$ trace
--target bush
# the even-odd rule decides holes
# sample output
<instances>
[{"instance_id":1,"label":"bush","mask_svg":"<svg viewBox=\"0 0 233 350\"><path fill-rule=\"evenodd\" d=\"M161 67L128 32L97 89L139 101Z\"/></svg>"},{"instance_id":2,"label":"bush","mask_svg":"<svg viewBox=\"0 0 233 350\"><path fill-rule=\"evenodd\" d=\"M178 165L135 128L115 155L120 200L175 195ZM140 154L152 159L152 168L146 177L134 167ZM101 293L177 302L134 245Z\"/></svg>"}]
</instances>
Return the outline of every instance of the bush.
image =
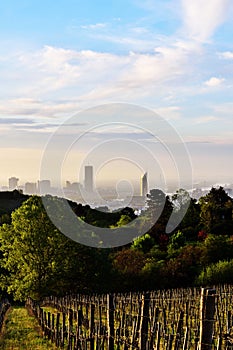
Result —
<instances>
[{"instance_id":1,"label":"bush","mask_svg":"<svg viewBox=\"0 0 233 350\"><path fill-rule=\"evenodd\" d=\"M233 281L233 260L229 260L231 261L220 261L216 263L214 263L210 265L204 269L202 271L198 277L196 281L198 285L208 285L213 284L228 283L232 283Z\"/></svg>"},{"instance_id":2,"label":"bush","mask_svg":"<svg viewBox=\"0 0 233 350\"><path fill-rule=\"evenodd\" d=\"M223 235L215 236L217 235L209 235L204 242L203 249L204 247L203 256L203 260L202 262L207 265L209 265L213 263L217 263L218 261L229 260L233 259L233 242L230 237Z\"/></svg>"},{"instance_id":3,"label":"bush","mask_svg":"<svg viewBox=\"0 0 233 350\"><path fill-rule=\"evenodd\" d=\"M149 252L152 247L154 246L155 242L153 238L148 234L147 234L140 236L135 239L132 244L132 249L134 249L144 252L142 253L146 253Z\"/></svg>"}]
</instances>

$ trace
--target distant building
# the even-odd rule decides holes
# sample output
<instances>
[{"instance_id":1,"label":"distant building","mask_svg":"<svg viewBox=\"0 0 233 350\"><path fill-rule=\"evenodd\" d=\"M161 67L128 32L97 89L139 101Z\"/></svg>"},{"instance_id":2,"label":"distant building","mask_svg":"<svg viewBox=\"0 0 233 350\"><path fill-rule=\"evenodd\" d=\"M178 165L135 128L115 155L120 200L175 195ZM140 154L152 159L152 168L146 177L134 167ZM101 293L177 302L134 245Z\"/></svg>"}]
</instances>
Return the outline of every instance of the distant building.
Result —
<instances>
[{"instance_id":1,"label":"distant building","mask_svg":"<svg viewBox=\"0 0 233 350\"><path fill-rule=\"evenodd\" d=\"M9 183L9 190L13 190L17 188L18 187L18 183L19 179L15 177L11 177L11 179L10 177L8 181Z\"/></svg>"},{"instance_id":2,"label":"distant building","mask_svg":"<svg viewBox=\"0 0 233 350\"><path fill-rule=\"evenodd\" d=\"M70 181L66 181L66 185L65 190L67 191L80 193L80 190L82 186L79 182L75 182L71 183Z\"/></svg>"},{"instance_id":3,"label":"distant building","mask_svg":"<svg viewBox=\"0 0 233 350\"><path fill-rule=\"evenodd\" d=\"M66 187L65 188L69 190L71 186L71 182L70 181L66 181Z\"/></svg>"},{"instance_id":4,"label":"distant building","mask_svg":"<svg viewBox=\"0 0 233 350\"><path fill-rule=\"evenodd\" d=\"M70 187L71 191L80 193L81 184L79 182L75 182L71 184Z\"/></svg>"},{"instance_id":5,"label":"distant building","mask_svg":"<svg viewBox=\"0 0 233 350\"><path fill-rule=\"evenodd\" d=\"M82 186L79 182L75 182L71 183L70 181L66 181L66 186L63 188L65 197L71 200L81 203L82 201L81 192Z\"/></svg>"},{"instance_id":6,"label":"distant building","mask_svg":"<svg viewBox=\"0 0 233 350\"><path fill-rule=\"evenodd\" d=\"M38 181L38 192L41 194L46 194L51 193L51 184L50 180L42 180Z\"/></svg>"},{"instance_id":7,"label":"distant building","mask_svg":"<svg viewBox=\"0 0 233 350\"><path fill-rule=\"evenodd\" d=\"M36 183L26 182L25 185L25 193L30 194L35 194L37 191L37 187Z\"/></svg>"},{"instance_id":8,"label":"distant building","mask_svg":"<svg viewBox=\"0 0 233 350\"><path fill-rule=\"evenodd\" d=\"M146 197L146 196L148 192L148 184L147 173L145 173L145 174L141 176L140 187L140 195L144 197Z\"/></svg>"},{"instance_id":9,"label":"distant building","mask_svg":"<svg viewBox=\"0 0 233 350\"><path fill-rule=\"evenodd\" d=\"M93 166L87 165L89 166L85 166L85 172L84 183L84 187L87 192L93 192Z\"/></svg>"}]
</instances>

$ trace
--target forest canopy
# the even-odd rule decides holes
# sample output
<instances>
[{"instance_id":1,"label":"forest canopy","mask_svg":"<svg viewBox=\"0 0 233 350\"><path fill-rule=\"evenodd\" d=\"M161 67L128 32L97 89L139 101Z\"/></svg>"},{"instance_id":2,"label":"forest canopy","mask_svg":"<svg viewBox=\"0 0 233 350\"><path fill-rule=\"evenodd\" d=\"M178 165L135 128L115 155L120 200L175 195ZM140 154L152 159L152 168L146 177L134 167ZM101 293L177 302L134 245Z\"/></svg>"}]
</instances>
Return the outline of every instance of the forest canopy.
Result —
<instances>
[{"instance_id":1,"label":"forest canopy","mask_svg":"<svg viewBox=\"0 0 233 350\"><path fill-rule=\"evenodd\" d=\"M63 295L69 293L86 292L84 293L154 289L200 285L222 282L233 282L233 201L223 188L213 188L198 201L190 197L188 209L179 225L171 233L167 233L166 226L173 211L179 214L187 200L187 192L181 189L172 196L167 196L160 190L151 190L148 197L146 206L138 218L132 208L125 208L111 213L94 209L77 203L69 202L71 207L77 218L93 225L112 229L126 225L135 219L139 220L139 225L149 221L156 210L161 211L156 221L145 234L137 236L132 242L125 246L109 249L93 248L79 244L62 234L51 222L44 207L40 196L24 196L15 192L7 195L1 205L0 222L0 287L3 295L7 295L17 300L24 300L29 296L35 299L39 299L47 295Z\"/></svg>"}]
</instances>

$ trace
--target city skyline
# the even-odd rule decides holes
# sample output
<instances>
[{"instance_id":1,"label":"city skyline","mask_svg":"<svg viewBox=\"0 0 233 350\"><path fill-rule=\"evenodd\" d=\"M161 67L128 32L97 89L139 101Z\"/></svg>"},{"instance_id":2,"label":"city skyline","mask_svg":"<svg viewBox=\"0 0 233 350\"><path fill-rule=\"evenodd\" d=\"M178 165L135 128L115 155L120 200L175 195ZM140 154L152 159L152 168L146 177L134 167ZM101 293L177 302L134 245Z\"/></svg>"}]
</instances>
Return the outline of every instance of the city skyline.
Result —
<instances>
[{"instance_id":1,"label":"city skyline","mask_svg":"<svg viewBox=\"0 0 233 350\"><path fill-rule=\"evenodd\" d=\"M64 188L72 190L73 189L77 190L77 186L81 186L85 191L85 174L82 180L78 181L78 179L64 179L61 184L57 187L56 183L54 183L48 179L38 179L34 181L30 181L26 179L21 179L15 176L12 176L4 181L0 183L0 190L11 190L18 189L33 188L33 191L27 191L33 193L38 193L39 183L41 182L46 188L50 182L49 187L53 188ZM174 191L179 189L172 181L167 183L167 188L163 187L161 181L157 181L157 186L154 181L152 181L153 185L149 186L148 179L148 172L144 172L139 178L131 178L133 186L137 188L137 195L141 195L142 191L142 187L143 179L147 179L147 186L144 186L149 190L155 188L160 188L166 190L173 187ZM188 188L188 190L192 189L201 188L201 187L206 188L217 187L221 186L225 188L229 186L233 187L233 182L212 182L207 179L199 182L195 181L192 182L193 187ZM117 189L113 186L117 184L115 181L103 182L100 181L96 182L93 177L93 189L97 191L100 187L111 189ZM9 185L11 181L12 185Z\"/></svg>"},{"instance_id":2,"label":"city skyline","mask_svg":"<svg viewBox=\"0 0 233 350\"><path fill-rule=\"evenodd\" d=\"M41 179L34 182L27 181L23 182L17 177L13 176L8 179L8 186L4 185L0 185L3 190L8 190L21 189L25 191L25 193L31 193L46 194L60 189L64 189L73 192L79 192L81 196L81 192L93 193L93 194L101 188L101 181L99 184L96 180L96 174L93 165L88 164L84 166L83 182L76 178L73 183L73 181L67 180L63 181L63 185L58 187L49 179ZM131 179L133 184L135 188L138 187L135 192L137 196L139 194L144 197L148 192L149 187L148 184L148 174L144 173L139 179ZM106 183L102 186L107 189L116 190L117 192L117 188L115 188L109 183L106 185ZM127 192L127 187L121 186L120 192Z\"/></svg>"},{"instance_id":3,"label":"city skyline","mask_svg":"<svg viewBox=\"0 0 233 350\"><path fill-rule=\"evenodd\" d=\"M12 176L6 180L7 185L0 183L0 190L2 191L7 190L11 191L16 189L19 190L24 190L28 193L32 193L45 194L51 190L55 190L64 189L69 190L75 192L79 192L80 190L88 192L93 192L97 191L102 188L114 191L118 188L113 186L114 182L106 185L105 181L103 184L96 182L96 175L94 171L94 167L92 165L84 166L84 172L83 181L77 181L68 180L64 180L62 184L58 187L49 179L38 180L34 182L27 181L23 181L19 178L15 176ZM158 188L164 190L168 190L169 187L175 191L180 189L171 185L173 184L168 184L168 188L162 188L158 182L157 185L150 186L148 179L148 172L144 172L139 178L131 179L133 184L135 188L135 195L144 197L148 194L151 189ZM225 188L229 187L233 187L233 183L214 183L210 181L204 180L203 182L197 183L193 183L193 187L187 190L198 190L202 188L209 189L212 187L217 187L221 186ZM91 176L91 183L92 191L85 189L85 175L90 176L85 171L86 166L88 168L90 167L92 171ZM122 186L120 192L128 192L127 186ZM31 190L26 191L27 188Z\"/></svg>"},{"instance_id":4,"label":"city skyline","mask_svg":"<svg viewBox=\"0 0 233 350\"><path fill-rule=\"evenodd\" d=\"M102 210L108 208L109 211L114 211L124 207L132 207L136 212L139 211L144 210L147 200L147 196L150 192L150 190L158 188L171 198L177 192L178 188L172 187L168 188L150 187L148 183L148 174L144 172L141 176L137 184L134 184L134 190L129 191L129 188L122 186L118 188L103 186L96 187L93 181L93 191L87 191L85 188L85 183L73 182L66 180L64 187L54 187L50 180L38 180L37 183L26 182L25 184L19 183L20 179L15 177L12 177L8 179L9 186L0 186L0 191L3 192L17 190L26 195L37 195L41 196L50 195L57 197L62 197L77 203L84 205L89 205L90 207ZM209 184L206 182L203 184L197 184L193 188L187 189L190 196L198 201L201 197L206 195L210 191L212 187L218 188L223 187L227 194L231 197L233 197L233 184ZM88 167L93 167L89 165Z\"/></svg>"},{"instance_id":5,"label":"city skyline","mask_svg":"<svg viewBox=\"0 0 233 350\"><path fill-rule=\"evenodd\" d=\"M109 125L101 123L104 117L100 114L97 119L98 125L88 124L85 130L85 120L79 113L97 106L120 103L141 106L161 116L179 135L189 155L193 173L193 182L232 183L233 123L232 117L233 97L233 46L232 42L233 26L232 20L233 6L231 0L217 0L210 2L186 0L122 0L110 2L105 0L80 2L60 0L56 3L11 0L0 4L0 39L1 43L0 62L1 91L0 98L0 161L1 167L0 182L7 186L8 177L15 176L22 180L32 182L41 178L41 164L47 145L61 125L66 124L54 149L54 158L59 157L62 147L66 147L62 164L63 179L74 181L82 164L90 159L99 171L98 181L114 183L121 175L123 182L147 170L159 177L151 180L156 184L161 173L163 183L172 183L176 177L176 166L169 166L167 156L159 145L161 129L155 130L153 117L149 120L142 114L140 131L134 124L136 117L133 113L120 125L114 124L116 119L114 114L109 113ZM118 154L131 162L124 174L125 162L117 166L113 161ZM75 134L79 144L73 154L68 140ZM146 151L154 153L156 165L145 155ZM121 137L128 141L122 148L115 140ZM175 146L171 143L167 149L172 158ZM68 126L70 117L77 114L76 122ZM140 165L135 158L135 154L145 163ZM155 143L151 138L151 129L157 138ZM111 166L107 166L107 160L113 160ZM136 144L139 140L142 146L140 150ZM188 175L182 182L191 181Z\"/></svg>"}]
</instances>

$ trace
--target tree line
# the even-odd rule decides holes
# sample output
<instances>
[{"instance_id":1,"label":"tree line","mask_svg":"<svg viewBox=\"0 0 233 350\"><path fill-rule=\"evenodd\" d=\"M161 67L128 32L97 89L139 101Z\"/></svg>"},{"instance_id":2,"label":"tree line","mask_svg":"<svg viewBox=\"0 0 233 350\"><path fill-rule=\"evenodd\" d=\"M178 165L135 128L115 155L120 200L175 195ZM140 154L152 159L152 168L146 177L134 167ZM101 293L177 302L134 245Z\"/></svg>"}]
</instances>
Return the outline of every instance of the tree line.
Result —
<instances>
[{"instance_id":1,"label":"tree line","mask_svg":"<svg viewBox=\"0 0 233 350\"><path fill-rule=\"evenodd\" d=\"M108 212L107 208L92 209L87 205L82 205L69 201L69 205L79 220L98 227L113 229L137 222L138 233L145 222L149 228L147 232L134 238L131 243L121 247L107 249L99 248L93 248L77 243L61 233L49 219L41 197L37 196L24 196L14 191L12 196L18 200L12 205L12 198L5 199L5 206L1 205L0 220L0 285L2 296L6 295L18 300L25 300L28 296L38 300L47 295L63 295L73 293L102 293L114 291L149 290L165 288L212 284L222 282L229 283L233 282L233 200L225 191L223 187L211 189L207 195L201 197L198 201L190 197L186 190L180 189L170 197L158 189L151 190L148 196L146 208L137 216L132 208L125 208L112 212ZM166 228L172 213L183 218L179 224L172 232L168 233ZM49 200L58 204L61 199L49 196ZM63 221L62 213L58 212ZM11 205L6 204L11 200Z\"/></svg>"}]
</instances>

